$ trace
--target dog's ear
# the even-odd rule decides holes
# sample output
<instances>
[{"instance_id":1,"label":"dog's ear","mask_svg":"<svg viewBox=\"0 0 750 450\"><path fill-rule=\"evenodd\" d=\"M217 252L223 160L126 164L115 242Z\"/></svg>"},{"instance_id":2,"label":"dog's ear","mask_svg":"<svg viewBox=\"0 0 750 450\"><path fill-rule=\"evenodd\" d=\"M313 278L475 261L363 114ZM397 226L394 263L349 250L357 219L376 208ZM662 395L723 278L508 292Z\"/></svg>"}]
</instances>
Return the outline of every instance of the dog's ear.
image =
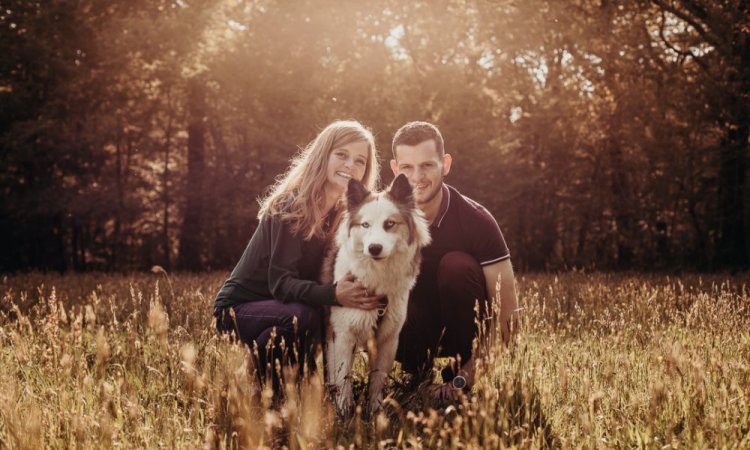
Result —
<instances>
[{"instance_id":1,"label":"dog's ear","mask_svg":"<svg viewBox=\"0 0 750 450\"><path fill-rule=\"evenodd\" d=\"M388 191L388 195L396 202L414 207L413 190L406 176L402 173L397 176L393 181Z\"/></svg>"},{"instance_id":2,"label":"dog's ear","mask_svg":"<svg viewBox=\"0 0 750 450\"><path fill-rule=\"evenodd\" d=\"M352 210L361 204L369 194L369 192L362 183L354 179L350 179L348 183L346 198L347 198L347 204L348 210Z\"/></svg>"}]
</instances>

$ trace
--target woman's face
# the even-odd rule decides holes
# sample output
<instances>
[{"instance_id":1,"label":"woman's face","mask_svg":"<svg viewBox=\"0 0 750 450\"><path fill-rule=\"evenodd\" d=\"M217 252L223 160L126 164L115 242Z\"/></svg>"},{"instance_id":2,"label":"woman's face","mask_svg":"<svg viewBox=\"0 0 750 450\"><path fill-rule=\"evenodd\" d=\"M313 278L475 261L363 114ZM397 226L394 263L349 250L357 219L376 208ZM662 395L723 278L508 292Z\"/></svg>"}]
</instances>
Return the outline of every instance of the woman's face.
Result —
<instances>
[{"instance_id":1,"label":"woman's face","mask_svg":"<svg viewBox=\"0 0 750 450\"><path fill-rule=\"evenodd\" d=\"M326 185L326 189L331 189L340 193L344 192L350 179L361 181L364 175L368 160L369 150L369 145L367 141L357 141L338 147L333 148L328 159L326 172L327 176Z\"/></svg>"}]
</instances>

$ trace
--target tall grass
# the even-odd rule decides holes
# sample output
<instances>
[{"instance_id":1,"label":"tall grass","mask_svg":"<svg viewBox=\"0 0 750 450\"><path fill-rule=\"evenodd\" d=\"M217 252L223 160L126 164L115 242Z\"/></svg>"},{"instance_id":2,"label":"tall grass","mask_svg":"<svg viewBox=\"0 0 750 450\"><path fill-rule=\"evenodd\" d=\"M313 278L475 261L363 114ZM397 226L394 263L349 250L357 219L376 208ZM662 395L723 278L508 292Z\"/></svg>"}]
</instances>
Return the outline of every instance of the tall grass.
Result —
<instances>
[{"instance_id":1,"label":"tall grass","mask_svg":"<svg viewBox=\"0 0 750 450\"><path fill-rule=\"evenodd\" d=\"M397 372L387 391L392 395L381 414L366 420L360 410L351 418L336 418L319 373L296 379L294 371L287 371L284 401L276 402L269 388L257 389L248 350L215 333L211 315L211 302L225 274L175 275L168 279L164 273L124 275L85 274L65 276L33 273L2 277L0 312L0 448L337 448L704 448L750 448L750 300L747 277L576 274L519 276L518 283L522 312L518 342L508 348L498 343L493 323L486 324L479 343L483 356L477 363L479 376L472 394L454 406L437 405L406 388ZM360 368L356 384L363 393L364 370Z\"/></svg>"}]
</instances>

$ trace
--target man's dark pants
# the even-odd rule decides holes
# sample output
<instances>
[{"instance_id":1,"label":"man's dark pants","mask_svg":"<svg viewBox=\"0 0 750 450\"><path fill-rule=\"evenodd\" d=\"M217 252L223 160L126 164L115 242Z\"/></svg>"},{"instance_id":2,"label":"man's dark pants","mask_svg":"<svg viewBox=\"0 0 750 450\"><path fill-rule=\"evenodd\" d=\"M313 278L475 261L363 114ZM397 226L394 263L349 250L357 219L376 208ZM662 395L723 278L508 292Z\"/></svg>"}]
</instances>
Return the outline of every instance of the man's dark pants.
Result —
<instances>
[{"instance_id":1,"label":"man's dark pants","mask_svg":"<svg viewBox=\"0 0 750 450\"><path fill-rule=\"evenodd\" d=\"M400 334L397 359L405 370L422 378L429 375L434 357L459 355L462 361L467 361L471 356L472 342L477 333L475 305L478 300L482 306L487 297L484 274L481 267L473 257L463 252L453 251L443 256L437 269L437 277L434 283L420 283L412 293L410 297L406 322ZM479 315L483 318L486 314L485 308L481 306Z\"/></svg>"}]
</instances>

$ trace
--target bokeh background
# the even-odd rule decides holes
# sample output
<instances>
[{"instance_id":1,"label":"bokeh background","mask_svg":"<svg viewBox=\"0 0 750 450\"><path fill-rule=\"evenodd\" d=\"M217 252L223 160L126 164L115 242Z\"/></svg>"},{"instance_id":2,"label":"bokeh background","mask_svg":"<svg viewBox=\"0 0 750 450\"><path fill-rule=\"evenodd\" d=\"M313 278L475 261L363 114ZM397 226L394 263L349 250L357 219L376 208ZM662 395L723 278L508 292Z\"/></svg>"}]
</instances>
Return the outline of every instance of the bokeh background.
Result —
<instances>
[{"instance_id":1,"label":"bokeh background","mask_svg":"<svg viewBox=\"0 0 750 450\"><path fill-rule=\"evenodd\" d=\"M500 223L518 269L742 270L748 268L750 223L748 173L748 134L750 127L750 2L742 0L517 0L388 0L384 1L280 0L76 0L0 1L0 270L138 270L160 265L168 269L201 270L231 268L256 226L257 199L303 145L331 120L356 118L374 130L384 166L383 183L393 178L387 169L393 132L408 120L429 120L440 126L455 163L447 182L487 206Z\"/></svg>"}]
</instances>

